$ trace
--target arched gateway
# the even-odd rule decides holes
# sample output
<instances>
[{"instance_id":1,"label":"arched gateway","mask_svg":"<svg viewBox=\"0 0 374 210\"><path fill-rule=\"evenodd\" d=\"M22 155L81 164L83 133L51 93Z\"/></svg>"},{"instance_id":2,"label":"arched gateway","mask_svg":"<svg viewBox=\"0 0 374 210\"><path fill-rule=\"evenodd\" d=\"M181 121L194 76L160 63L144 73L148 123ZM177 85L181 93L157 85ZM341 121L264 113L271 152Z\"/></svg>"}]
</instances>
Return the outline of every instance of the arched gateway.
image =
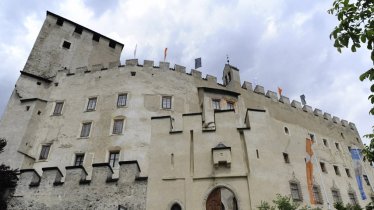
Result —
<instances>
[{"instance_id":1,"label":"arched gateway","mask_svg":"<svg viewBox=\"0 0 374 210\"><path fill-rule=\"evenodd\" d=\"M213 190L208 197L207 201L206 202L206 210L238 210L237 201L232 191L224 187L218 187Z\"/></svg>"}]
</instances>

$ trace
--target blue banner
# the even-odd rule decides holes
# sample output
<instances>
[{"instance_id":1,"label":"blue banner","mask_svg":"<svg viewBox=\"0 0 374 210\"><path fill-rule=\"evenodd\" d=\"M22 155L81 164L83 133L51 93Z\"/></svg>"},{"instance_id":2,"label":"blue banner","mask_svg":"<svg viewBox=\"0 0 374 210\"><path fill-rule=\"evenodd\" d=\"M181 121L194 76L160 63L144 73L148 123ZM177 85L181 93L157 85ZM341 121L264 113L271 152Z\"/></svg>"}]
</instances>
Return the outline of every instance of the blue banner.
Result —
<instances>
[{"instance_id":1,"label":"blue banner","mask_svg":"<svg viewBox=\"0 0 374 210\"><path fill-rule=\"evenodd\" d=\"M359 188L362 200L366 200L366 198L367 198L363 188L362 179L362 173L361 156L360 152L361 153L360 149L352 149L350 150L353 162L354 169L357 183Z\"/></svg>"}]
</instances>

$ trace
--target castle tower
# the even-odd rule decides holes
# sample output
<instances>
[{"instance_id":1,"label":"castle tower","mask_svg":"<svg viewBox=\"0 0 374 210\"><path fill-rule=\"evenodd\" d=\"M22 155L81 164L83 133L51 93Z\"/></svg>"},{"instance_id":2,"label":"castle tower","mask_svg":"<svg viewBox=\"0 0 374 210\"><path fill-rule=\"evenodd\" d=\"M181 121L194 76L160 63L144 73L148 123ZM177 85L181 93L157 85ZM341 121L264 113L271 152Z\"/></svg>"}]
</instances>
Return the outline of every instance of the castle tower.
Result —
<instances>
[{"instance_id":1,"label":"castle tower","mask_svg":"<svg viewBox=\"0 0 374 210\"><path fill-rule=\"evenodd\" d=\"M69 69L70 70L79 67L87 66L89 68L96 64L115 62L119 62L120 55L124 45L107 37L55 14L51 12L47 11L47 16L36 40L25 66L23 71L29 73L46 78L49 78L55 75L58 70L65 69Z\"/></svg>"},{"instance_id":2,"label":"castle tower","mask_svg":"<svg viewBox=\"0 0 374 210\"><path fill-rule=\"evenodd\" d=\"M222 76L223 83L224 85L229 87L230 88L236 88L240 87L240 78L239 69L229 64L226 64L223 71L223 78Z\"/></svg>"}]
</instances>

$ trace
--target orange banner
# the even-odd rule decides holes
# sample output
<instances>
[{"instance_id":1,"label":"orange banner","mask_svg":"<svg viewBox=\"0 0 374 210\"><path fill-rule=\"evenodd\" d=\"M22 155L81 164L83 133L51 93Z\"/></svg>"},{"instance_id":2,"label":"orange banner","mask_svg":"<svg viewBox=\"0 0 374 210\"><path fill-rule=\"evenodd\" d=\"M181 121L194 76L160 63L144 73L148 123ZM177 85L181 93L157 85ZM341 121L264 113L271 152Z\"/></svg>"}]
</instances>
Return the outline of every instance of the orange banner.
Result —
<instances>
[{"instance_id":1,"label":"orange banner","mask_svg":"<svg viewBox=\"0 0 374 210\"><path fill-rule=\"evenodd\" d=\"M312 140L307 138L306 141L306 150L307 154L306 161L306 168L307 184L309 193L310 201L311 204L315 204L315 200L313 190L313 169L312 158L313 154L312 147L313 142Z\"/></svg>"}]
</instances>

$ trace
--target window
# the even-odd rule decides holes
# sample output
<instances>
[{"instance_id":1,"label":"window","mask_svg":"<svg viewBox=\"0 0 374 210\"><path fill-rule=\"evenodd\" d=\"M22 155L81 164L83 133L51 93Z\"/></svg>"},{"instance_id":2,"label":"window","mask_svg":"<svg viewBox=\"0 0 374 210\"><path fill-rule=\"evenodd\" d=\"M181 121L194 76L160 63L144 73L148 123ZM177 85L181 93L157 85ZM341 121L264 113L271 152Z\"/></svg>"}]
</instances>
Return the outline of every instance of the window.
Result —
<instances>
[{"instance_id":1,"label":"window","mask_svg":"<svg viewBox=\"0 0 374 210\"><path fill-rule=\"evenodd\" d=\"M351 177L350 171L347 167L345 170L346 171L347 177Z\"/></svg>"},{"instance_id":2,"label":"window","mask_svg":"<svg viewBox=\"0 0 374 210\"><path fill-rule=\"evenodd\" d=\"M89 137L91 127L92 123L93 122L85 122L87 123L83 123L82 126L81 133L80 137Z\"/></svg>"},{"instance_id":3,"label":"window","mask_svg":"<svg viewBox=\"0 0 374 210\"><path fill-rule=\"evenodd\" d=\"M119 205L118 208L118 210L127 210L127 207L125 207L121 205Z\"/></svg>"},{"instance_id":4,"label":"window","mask_svg":"<svg viewBox=\"0 0 374 210\"><path fill-rule=\"evenodd\" d=\"M92 97L94 98L89 98L87 106L87 111L94 111L96 107L97 99L96 97Z\"/></svg>"},{"instance_id":5,"label":"window","mask_svg":"<svg viewBox=\"0 0 374 210\"><path fill-rule=\"evenodd\" d=\"M62 18L58 18L56 22L57 25L62 26L64 21Z\"/></svg>"},{"instance_id":6,"label":"window","mask_svg":"<svg viewBox=\"0 0 374 210\"><path fill-rule=\"evenodd\" d=\"M177 203L176 203L172 205L171 210L182 210L181 206Z\"/></svg>"},{"instance_id":7,"label":"window","mask_svg":"<svg viewBox=\"0 0 374 210\"><path fill-rule=\"evenodd\" d=\"M229 110L233 110L234 108L234 102L229 102L228 100L227 105L227 109Z\"/></svg>"},{"instance_id":8,"label":"window","mask_svg":"<svg viewBox=\"0 0 374 210\"><path fill-rule=\"evenodd\" d=\"M42 145L41 154L40 152L39 160L45 160L49 157L48 156L50 149L50 145Z\"/></svg>"},{"instance_id":9,"label":"window","mask_svg":"<svg viewBox=\"0 0 374 210\"><path fill-rule=\"evenodd\" d=\"M350 201L350 203L354 205L355 204L357 204L357 199L354 192L348 192L348 196Z\"/></svg>"},{"instance_id":10,"label":"window","mask_svg":"<svg viewBox=\"0 0 374 210\"><path fill-rule=\"evenodd\" d=\"M332 190L332 195L334 203L341 202L341 198L340 193L338 189L332 189L331 192Z\"/></svg>"},{"instance_id":11,"label":"window","mask_svg":"<svg viewBox=\"0 0 374 210\"><path fill-rule=\"evenodd\" d=\"M97 41L95 42L99 42L100 38L100 35L95 33L94 32L92 40Z\"/></svg>"},{"instance_id":12,"label":"window","mask_svg":"<svg viewBox=\"0 0 374 210\"><path fill-rule=\"evenodd\" d=\"M126 106L127 100L127 94L119 94L118 96L117 103L117 107L122 107Z\"/></svg>"},{"instance_id":13,"label":"window","mask_svg":"<svg viewBox=\"0 0 374 210\"><path fill-rule=\"evenodd\" d=\"M124 119L115 119L113 125L113 132L111 133L116 134L122 134L123 129Z\"/></svg>"},{"instance_id":14,"label":"window","mask_svg":"<svg viewBox=\"0 0 374 210\"><path fill-rule=\"evenodd\" d=\"M64 102L56 102L55 107L53 114L54 115L61 115Z\"/></svg>"},{"instance_id":15,"label":"window","mask_svg":"<svg viewBox=\"0 0 374 210\"><path fill-rule=\"evenodd\" d=\"M335 143L336 149L339 150L340 150L340 148L339 143Z\"/></svg>"},{"instance_id":16,"label":"window","mask_svg":"<svg viewBox=\"0 0 374 210\"><path fill-rule=\"evenodd\" d=\"M66 41L64 41L62 47L66 49L70 49L71 43Z\"/></svg>"},{"instance_id":17,"label":"window","mask_svg":"<svg viewBox=\"0 0 374 210\"><path fill-rule=\"evenodd\" d=\"M348 147L348 152L350 152L351 151L351 147L349 145Z\"/></svg>"},{"instance_id":18,"label":"window","mask_svg":"<svg viewBox=\"0 0 374 210\"><path fill-rule=\"evenodd\" d=\"M172 99L172 97L170 96L162 96L162 108L165 109L171 109Z\"/></svg>"},{"instance_id":19,"label":"window","mask_svg":"<svg viewBox=\"0 0 374 210\"><path fill-rule=\"evenodd\" d=\"M299 187L299 184L295 182L290 182L290 184L291 196L294 201L302 201L301 191Z\"/></svg>"},{"instance_id":20,"label":"window","mask_svg":"<svg viewBox=\"0 0 374 210\"><path fill-rule=\"evenodd\" d=\"M220 100L218 99L213 99L212 102L213 109L218 110L220 110Z\"/></svg>"},{"instance_id":21,"label":"window","mask_svg":"<svg viewBox=\"0 0 374 210\"><path fill-rule=\"evenodd\" d=\"M115 48L116 44L112 39L109 43L109 47L114 48Z\"/></svg>"},{"instance_id":22,"label":"window","mask_svg":"<svg viewBox=\"0 0 374 210\"><path fill-rule=\"evenodd\" d=\"M338 166L334 165L333 167L334 167L335 174L339 176L341 175L339 170Z\"/></svg>"},{"instance_id":23,"label":"window","mask_svg":"<svg viewBox=\"0 0 374 210\"><path fill-rule=\"evenodd\" d=\"M321 171L325 173L327 173L327 172L325 164L326 163L320 162Z\"/></svg>"},{"instance_id":24,"label":"window","mask_svg":"<svg viewBox=\"0 0 374 210\"><path fill-rule=\"evenodd\" d=\"M328 144L327 139L323 139L323 142L324 146L328 147Z\"/></svg>"},{"instance_id":25,"label":"window","mask_svg":"<svg viewBox=\"0 0 374 210\"><path fill-rule=\"evenodd\" d=\"M344 134L342 132L341 135L342 139L345 139Z\"/></svg>"},{"instance_id":26,"label":"window","mask_svg":"<svg viewBox=\"0 0 374 210\"><path fill-rule=\"evenodd\" d=\"M287 153L283 153L283 156L285 163L290 163L289 156Z\"/></svg>"},{"instance_id":27,"label":"window","mask_svg":"<svg viewBox=\"0 0 374 210\"><path fill-rule=\"evenodd\" d=\"M76 26L74 32L78 34L82 34L83 29L84 28L80 26Z\"/></svg>"},{"instance_id":28,"label":"window","mask_svg":"<svg viewBox=\"0 0 374 210\"><path fill-rule=\"evenodd\" d=\"M111 167L116 167L118 165L119 157L119 151L111 151L109 155L109 163Z\"/></svg>"},{"instance_id":29,"label":"window","mask_svg":"<svg viewBox=\"0 0 374 210\"><path fill-rule=\"evenodd\" d=\"M284 127L284 130L285 134L289 134L289 129L286 127Z\"/></svg>"},{"instance_id":30,"label":"window","mask_svg":"<svg viewBox=\"0 0 374 210\"><path fill-rule=\"evenodd\" d=\"M309 133L310 139L314 142L315 141L314 136L314 134Z\"/></svg>"},{"instance_id":31,"label":"window","mask_svg":"<svg viewBox=\"0 0 374 210\"><path fill-rule=\"evenodd\" d=\"M363 177L367 185L370 186L370 183L367 175L363 175Z\"/></svg>"},{"instance_id":32,"label":"window","mask_svg":"<svg viewBox=\"0 0 374 210\"><path fill-rule=\"evenodd\" d=\"M83 164L84 158L84 154L76 154L75 159L74 166L82 166Z\"/></svg>"},{"instance_id":33,"label":"window","mask_svg":"<svg viewBox=\"0 0 374 210\"><path fill-rule=\"evenodd\" d=\"M315 201L317 204L323 204L323 202L320 189L318 186L314 185L313 188L313 193Z\"/></svg>"}]
</instances>

